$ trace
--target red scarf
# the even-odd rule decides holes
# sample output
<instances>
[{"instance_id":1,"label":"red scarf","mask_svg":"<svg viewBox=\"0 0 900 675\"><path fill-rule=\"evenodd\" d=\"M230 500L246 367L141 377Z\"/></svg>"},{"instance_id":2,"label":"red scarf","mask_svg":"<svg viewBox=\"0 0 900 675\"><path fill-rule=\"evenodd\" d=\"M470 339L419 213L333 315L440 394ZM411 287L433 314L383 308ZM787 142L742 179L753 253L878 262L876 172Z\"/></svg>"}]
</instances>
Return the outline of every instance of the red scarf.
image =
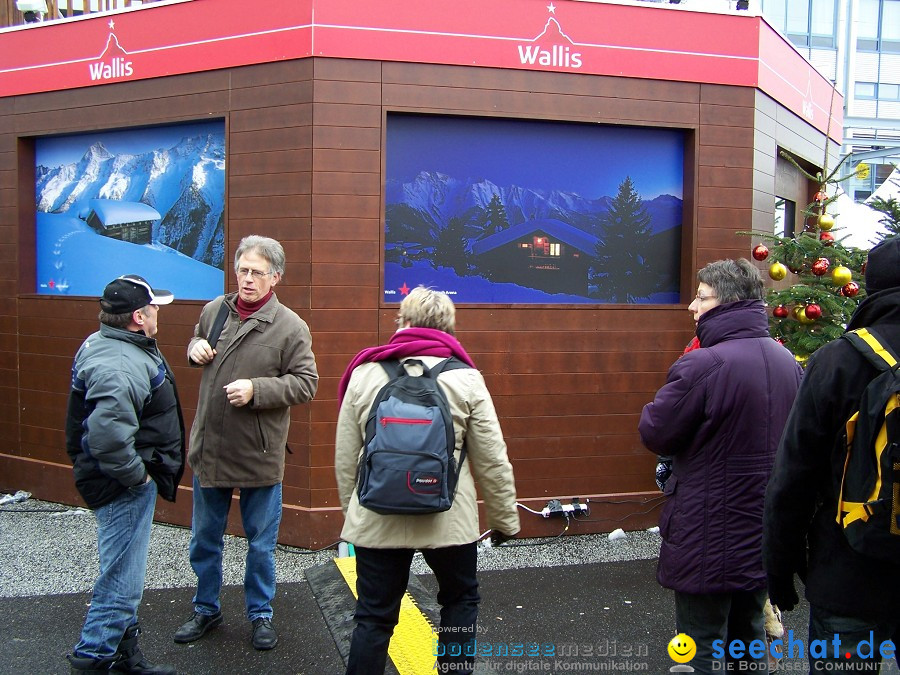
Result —
<instances>
[{"instance_id":1,"label":"red scarf","mask_svg":"<svg viewBox=\"0 0 900 675\"><path fill-rule=\"evenodd\" d=\"M265 305L273 294L273 289L270 289L266 296L254 302L250 303L243 301L239 295L235 304L240 317L241 321L245 320Z\"/></svg>"},{"instance_id":2,"label":"red scarf","mask_svg":"<svg viewBox=\"0 0 900 675\"><path fill-rule=\"evenodd\" d=\"M692 351L701 347L699 340L695 335L685 348L682 355L686 354L691 351Z\"/></svg>"},{"instance_id":3,"label":"red scarf","mask_svg":"<svg viewBox=\"0 0 900 675\"><path fill-rule=\"evenodd\" d=\"M397 331L391 338L388 344L364 349L353 358L339 381L338 402L342 403L353 369L364 363L415 356L435 356L443 358L454 356L474 368L474 363L460 343L454 336L439 330L428 328L413 327Z\"/></svg>"}]
</instances>

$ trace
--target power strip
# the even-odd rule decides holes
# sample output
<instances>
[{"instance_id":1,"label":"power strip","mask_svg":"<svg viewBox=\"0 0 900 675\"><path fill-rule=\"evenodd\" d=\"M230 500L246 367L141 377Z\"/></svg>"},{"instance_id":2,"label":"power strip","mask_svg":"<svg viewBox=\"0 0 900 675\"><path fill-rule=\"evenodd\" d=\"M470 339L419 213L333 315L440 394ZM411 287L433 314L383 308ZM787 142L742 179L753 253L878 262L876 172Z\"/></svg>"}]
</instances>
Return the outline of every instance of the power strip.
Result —
<instances>
[{"instance_id":1,"label":"power strip","mask_svg":"<svg viewBox=\"0 0 900 675\"><path fill-rule=\"evenodd\" d=\"M540 513L544 518L548 518L552 516L562 516L569 517L576 514L589 514L589 507L587 502L582 503L575 497L570 504L562 504L558 499L550 500L547 505Z\"/></svg>"}]
</instances>

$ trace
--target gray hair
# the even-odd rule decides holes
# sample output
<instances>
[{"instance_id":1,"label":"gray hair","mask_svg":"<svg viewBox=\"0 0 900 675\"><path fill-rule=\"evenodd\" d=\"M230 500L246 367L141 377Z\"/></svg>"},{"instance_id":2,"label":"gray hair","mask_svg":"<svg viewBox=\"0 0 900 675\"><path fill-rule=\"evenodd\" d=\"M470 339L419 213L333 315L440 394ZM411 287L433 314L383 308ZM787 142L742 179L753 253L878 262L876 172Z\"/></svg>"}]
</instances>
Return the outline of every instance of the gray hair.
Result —
<instances>
[{"instance_id":1,"label":"gray hair","mask_svg":"<svg viewBox=\"0 0 900 675\"><path fill-rule=\"evenodd\" d=\"M283 247L277 240L267 237L256 235L249 235L242 239L235 253L234 264L236 273L239 267L239 261L242 255L246 253L254 253L266 259L270 267L270 273L276 273L283 276L285 267L285 255Z\"/></svg>"},{"instance_id":2,"label":"gray hair","mask_svg":"<svg viewBox=\"0 0 900 675\"><path fill-rule=\"evenodd\" d=\"M423 286L418 286L410 291L401 303L396 324L402 326L407 323L412 327L430 328L442 331L452 335L455 328L455 306L447 294L427 288Z\"/></svg>"},{"instance_id":3,"label":"gray hair","mask_svg":"<svg viewBox=\"0 0 900 675\"><path fill-rule=\"evenodd\" d=\"M698 272L698 280L714 289L720 304L742 300L763 298L763 283L759 270L747 259L741 258L736 260L727 259L715 261L708 264Z\"/></svg>"}]
</instances>

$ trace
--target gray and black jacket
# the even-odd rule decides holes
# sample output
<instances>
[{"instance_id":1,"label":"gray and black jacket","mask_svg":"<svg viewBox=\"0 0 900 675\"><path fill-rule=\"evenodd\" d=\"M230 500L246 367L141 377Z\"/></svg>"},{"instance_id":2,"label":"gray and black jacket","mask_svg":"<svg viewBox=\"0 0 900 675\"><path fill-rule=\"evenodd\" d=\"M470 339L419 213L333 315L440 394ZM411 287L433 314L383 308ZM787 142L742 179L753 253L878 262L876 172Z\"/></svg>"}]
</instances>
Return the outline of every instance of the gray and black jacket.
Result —
<instances>
[{"instance_id":1,"label":"gray and black jacket","mask_svg":"<svg viewBox=\"0 0 900 675\"><path fill-rule=\"evenodd\" d=\"M66 449L73 463L76 487L90 508L97 508L112 501L130 487L141 483L148 474L156 481L160 496L174 502L178 483L184 471L185 441L182 413L172 371L158 348L156 340L145 335L100 324L100 330L87 338L75 356L66 422Z\"/></svg>"}]
</instances>

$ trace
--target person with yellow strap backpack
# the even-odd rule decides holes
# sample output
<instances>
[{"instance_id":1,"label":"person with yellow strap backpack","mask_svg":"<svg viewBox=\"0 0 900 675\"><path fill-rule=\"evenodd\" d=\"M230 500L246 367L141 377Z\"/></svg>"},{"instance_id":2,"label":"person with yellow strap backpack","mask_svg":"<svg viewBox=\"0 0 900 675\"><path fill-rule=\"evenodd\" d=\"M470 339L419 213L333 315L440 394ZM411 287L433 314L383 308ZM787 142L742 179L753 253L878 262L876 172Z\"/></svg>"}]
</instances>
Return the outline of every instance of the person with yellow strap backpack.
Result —
<instances>
[{"instance_id":1,"label":"person with yellow strap backpack","mask_svg":"<svg viewBox=\"0 0 900 675\"><path fill-rule=\"evenodd\" d=\"M900 560L900 369L900 359L879 337L874 328L859 328L842 335L880 371L864 390L858 409L846 423L846 441L847 453L838 502L836 517L852 547L861 554L876 557L890 562Z\"/></svg>"},{"instance_id":2,"label":"person with yellow strap backpack","mask_svg":"<svg viewBox=\"0 0 900 675\"><path fill-rule=\"evenodd\" d=\"M879 672L882 658L894 658L899 649L882 650L882 645L900 647L900 540L897 505L900 482L898 447L900 416L898 410L897 362L900 351L900 235L886 239L869 252L865 273L867 295L850 319L845 335L821 347L811 356L780 441L766 495L763 535L763 556L771 601L782 611L792 611L799 601L794 578L797 574L803 582L810 615L807 647L815 642L829 645L826 650L808 651L811 672Z\"/></svg>"}]
</instances>

